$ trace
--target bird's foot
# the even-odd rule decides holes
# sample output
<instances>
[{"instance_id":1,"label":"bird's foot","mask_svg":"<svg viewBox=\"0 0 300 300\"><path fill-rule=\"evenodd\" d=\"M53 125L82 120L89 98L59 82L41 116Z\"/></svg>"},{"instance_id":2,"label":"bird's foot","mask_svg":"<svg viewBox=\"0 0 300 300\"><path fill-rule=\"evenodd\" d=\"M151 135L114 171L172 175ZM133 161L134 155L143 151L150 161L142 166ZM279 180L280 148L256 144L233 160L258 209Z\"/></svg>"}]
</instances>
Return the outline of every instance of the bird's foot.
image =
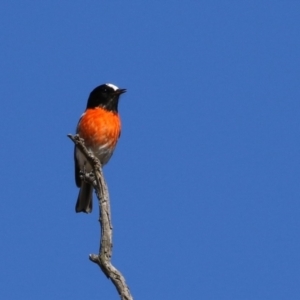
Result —
<instances>
[{"instance_id":1,"label":"bird's foot","mask_svg":"<svg viewBox=\"0 0 300 300\"><path fill-rule=\"evenodd\" d=\"M95 176L93 171L89 172L81 171L81 169L79 174L82 181L83 179L83 181L92 185L96 184L95 183Z\"/></svg>"}]
</instances>

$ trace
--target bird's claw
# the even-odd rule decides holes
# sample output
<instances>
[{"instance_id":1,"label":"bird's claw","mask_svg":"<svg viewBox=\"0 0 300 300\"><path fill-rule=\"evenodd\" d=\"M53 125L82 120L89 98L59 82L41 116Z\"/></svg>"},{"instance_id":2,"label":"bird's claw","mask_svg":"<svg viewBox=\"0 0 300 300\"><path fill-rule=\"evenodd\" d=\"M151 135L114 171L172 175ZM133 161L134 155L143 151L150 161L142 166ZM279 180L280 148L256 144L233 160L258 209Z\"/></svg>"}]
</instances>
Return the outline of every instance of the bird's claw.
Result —
<instances>
[{"instance_id":1,"label":"bird's claw","mask_svg":"<svg viewBox=\"0 0 300 300\"><path fill-rule=\"evenodd\" d=\"M83 180L83 181L94 185L95 177L94 173L93 171L89 172L87 172L80 170L79 175L81 180Z\"/></svg>"}]
</instances>

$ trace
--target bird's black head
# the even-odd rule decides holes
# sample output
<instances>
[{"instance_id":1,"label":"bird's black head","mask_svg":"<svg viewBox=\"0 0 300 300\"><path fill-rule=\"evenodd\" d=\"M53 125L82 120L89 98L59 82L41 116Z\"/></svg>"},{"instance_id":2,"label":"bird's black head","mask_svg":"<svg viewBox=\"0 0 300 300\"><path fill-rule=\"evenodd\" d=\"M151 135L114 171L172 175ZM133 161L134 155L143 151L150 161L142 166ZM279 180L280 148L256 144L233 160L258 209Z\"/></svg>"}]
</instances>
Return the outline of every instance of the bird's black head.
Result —
<instances>
[{"instance_id":1,"label":"bird's black head","mask_svg":"<svg viewBox=\"0 0 300 300\"><path fill-rule=\"evenodd\" d=\"M87 104L87 109L92 108L101 107L114 112L118 112L118 103L120 95L126 92L126 89L120 89L116 86L112 84L107 83L99 86L94 89L90 94Z\"/></svg>"}]
</instances>

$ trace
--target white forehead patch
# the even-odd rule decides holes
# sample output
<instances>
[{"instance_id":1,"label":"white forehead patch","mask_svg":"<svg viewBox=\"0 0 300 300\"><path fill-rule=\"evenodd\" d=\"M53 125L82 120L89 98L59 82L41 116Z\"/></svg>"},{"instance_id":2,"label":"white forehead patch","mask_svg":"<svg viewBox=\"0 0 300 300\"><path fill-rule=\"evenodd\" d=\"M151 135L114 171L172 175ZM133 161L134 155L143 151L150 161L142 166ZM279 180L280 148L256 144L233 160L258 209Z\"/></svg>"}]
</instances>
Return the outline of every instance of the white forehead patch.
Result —
<instances>
[{"instance_id":1,"label":"white forehead patch","mask_svg":"<svg viewBox=\"0 0 300 300\"><path fill-rule=\"evenodd\" d=\"M106 83L106 85L114 89L114 91L118 90L119 88L117 86L110 83Z\"/></svg>"}]
</instances>

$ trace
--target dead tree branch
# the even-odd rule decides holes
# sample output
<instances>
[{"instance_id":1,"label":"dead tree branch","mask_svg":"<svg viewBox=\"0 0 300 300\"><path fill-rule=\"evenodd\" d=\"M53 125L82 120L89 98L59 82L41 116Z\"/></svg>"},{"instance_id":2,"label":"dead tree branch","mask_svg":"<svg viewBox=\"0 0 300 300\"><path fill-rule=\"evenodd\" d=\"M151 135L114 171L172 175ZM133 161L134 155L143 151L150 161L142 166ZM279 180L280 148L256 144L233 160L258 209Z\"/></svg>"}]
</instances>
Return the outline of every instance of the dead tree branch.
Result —
<instances>
[{"instance_id":1,"label":"dead tree branch","mask_svg":"<svg viewBox=\"0 0 300 300\"><path fill-rule=\"evenodd\" d=\"M99 203L99 218L101 233L99 254L90 254L89 259L98 265L106 276L111 279L117 290L122 300L134 300L126 283L123 275L111 264L112 248L112 226L111 219L110 202L108 190L104 177L101 164L97 157L95 157L92 153L88 151L84 144L84 140L77 135L73 135L69 134L68 137L74 142L76 146L84 155L93 168L93 175L92 177L84 175L84 180L86 180L93 185L96 192Z\"/></svg>"}]
</instances>

